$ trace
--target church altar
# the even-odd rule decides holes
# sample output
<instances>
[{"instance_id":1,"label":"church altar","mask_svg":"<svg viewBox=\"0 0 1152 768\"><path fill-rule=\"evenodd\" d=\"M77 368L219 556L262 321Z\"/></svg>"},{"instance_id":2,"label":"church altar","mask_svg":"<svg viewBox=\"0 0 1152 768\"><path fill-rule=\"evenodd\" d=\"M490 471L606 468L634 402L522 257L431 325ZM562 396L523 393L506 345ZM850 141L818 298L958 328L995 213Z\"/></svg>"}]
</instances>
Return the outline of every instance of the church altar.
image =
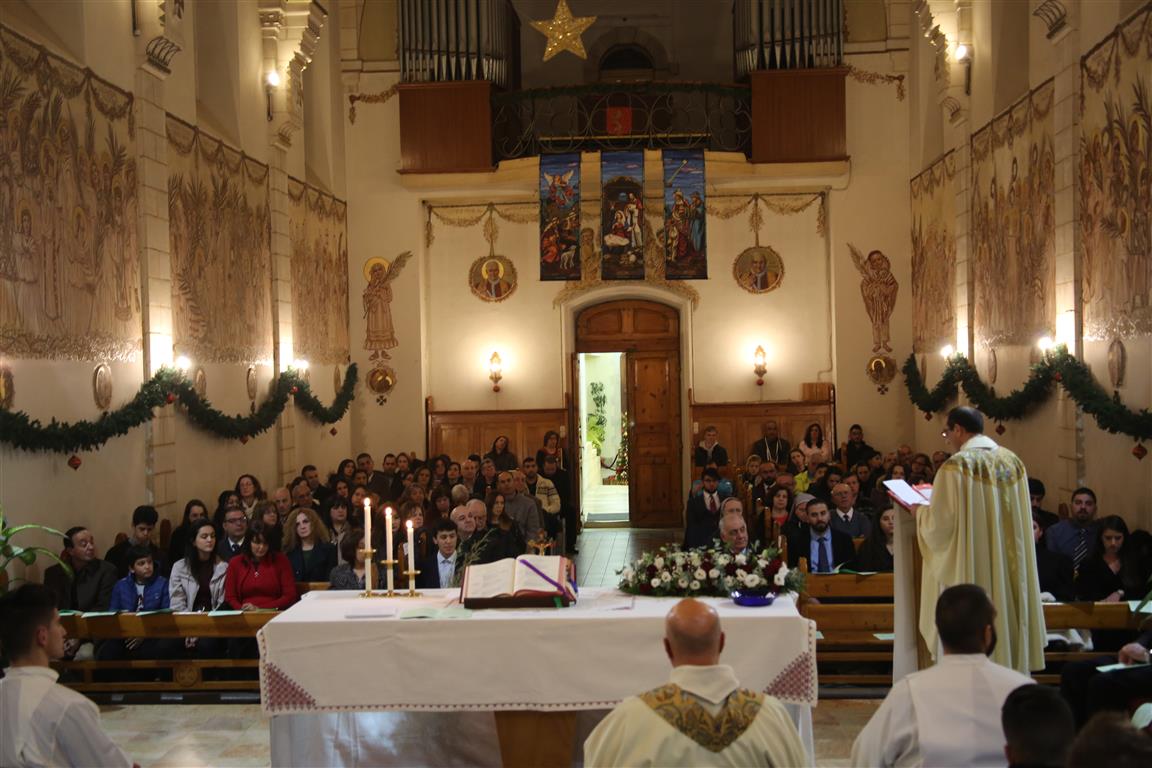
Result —
<instances>
[{"instance_id":1,"label":"church altar","mask_svg":"<svg viewBox=\"0 0 1152 768\"><path fill-rule=\"evenodd\" d=\"M623 698L665 684L671 668L663 650L664 616L676 598L639 598L608 588L584 588L574 606L564 609L482 610L460 618L401 619L412 609L458 609L458 590L428 590L419 598L363 598L352 592L312 592L259 631L262 710L269 715L273 765L359 765L422 762L493 764L511 764L512 741L577 740L577 712L582 722L576 753L591 726L587 711L599 711L597 720ZM733 667L743 686L780 698L792 714L809 755L813 755L811 708L817 701L816 625L800 616L791 597L782 596L770 607L742 608L725 599L705 598L718 610L727 641L720 661ZM520 753L544 754L530 745Z\"/></svg>"}]
</instances>

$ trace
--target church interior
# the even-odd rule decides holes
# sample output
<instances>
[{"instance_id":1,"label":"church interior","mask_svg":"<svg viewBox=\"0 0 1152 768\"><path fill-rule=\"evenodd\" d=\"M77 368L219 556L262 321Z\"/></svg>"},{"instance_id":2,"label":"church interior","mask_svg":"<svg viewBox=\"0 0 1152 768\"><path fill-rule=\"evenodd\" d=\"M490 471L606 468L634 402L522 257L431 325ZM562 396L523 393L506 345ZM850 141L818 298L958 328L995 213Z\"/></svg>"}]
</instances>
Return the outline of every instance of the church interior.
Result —
<instances>
[{"instance_id":1,"label":"church interior","mask_svg":"<svg viewBox=\"0 0 1152 768\"><path fill-rule=\"evenodd\" d=\"M916 541L916 518L894 524L884 479L927 485L950 457L953 405L981 411L985 434L1026 466L1039 552L1057 552L1050 524L1092 531L1097 551L1067 550L1070 579L1099 560L1101 591L1070 584L1042 612L1049 639L1034 680L1061 691L1062 666L1118 650L1148 626L1152 565L1152 105L1152 5L1145 0L43 0L2 0L0 33L0 594L52 579L50 566L129 558L145 546L174 590L157 617L112 613L105 591L84 606L78 579L59 605L66 628L90 652L55 663L62 683L96 701L111 739L138 765L552 764L539 753L512 755L513 726L481 708L409 721L393 701L390 725L357 737L393 745L375 756L301 747L322 732L275 730L287 711L373 709L371 697L339 702L339 647L310 646L332 677L312 687L284 667L304 651L274 632L276 608L326 604L330 569L341 564L371 590L373 550L403 592L433 577L441 522L459 543L510 520L520 549L568 557L579 589L612 591L649 552L691 540L693 520L724 518L710 491L741 500L748 534L793 565L797 503L857 512L886 563L836 558L840 581L822 581L816 545L796 562L810 576L796 615L813 623L803 674L781 665L757 672L796 720L810 765L858 765L852 744L899 678L926 653L904 582L919 584L920 566L894 540ZM196 555L199 515L214 523L214 541L248 557L264 534L299 583L281 605L181 598L191 617L176 609L177 560ZM613 655L668 666L659 641L637 648L609 630L566 652L576 671ZM576 765L593 722L583 717L518 726L553 729ZM447 614L419 624L429 649L463 624ZM563 687L558 671L518 665L508 650L508 672ZM732 655L744 659L739 615L720 610ZM346 614L350 634L367 638L382 614ZM540 526L524 525L510 499L528 494ZM405 677L403 658L381 659L381 681ZM322 540L333 560L321 570L310 543ZM1091 529L1079 517L1085 490L1093 500ZM431 745L439 738L469 743L458 752ZM783 695L790 673L808 692ZM423 683L440 685L431 657ZM1130 704L1152 702L1152 682Z\"/></svg>"}]
</instances>

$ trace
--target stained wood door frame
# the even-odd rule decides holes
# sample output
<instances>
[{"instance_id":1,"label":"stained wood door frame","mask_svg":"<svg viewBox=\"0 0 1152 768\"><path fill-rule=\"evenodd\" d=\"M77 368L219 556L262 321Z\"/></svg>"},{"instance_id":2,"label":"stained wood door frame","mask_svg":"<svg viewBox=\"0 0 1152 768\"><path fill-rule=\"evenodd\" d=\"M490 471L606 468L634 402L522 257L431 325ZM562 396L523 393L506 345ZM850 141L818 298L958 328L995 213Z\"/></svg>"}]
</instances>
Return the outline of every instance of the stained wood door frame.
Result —
<instances>
[{"instance_id":1,"label":"stained wood door frame","mask_svg":"<svg viewBox=\"0 0 1152 768\"><path fill-rule=\"evenodd\" d=\"M684 435L690 435L691 344L690 307L687 301L665 295L645 286L613 286L588 296L580 297L562 308L565 314L563 347L572 361L578 353L655 351L662 350L676 353L679 365L678 395L679 399L679 486L674 490L673 497L678 513L682 514L686 491L691 481L690 469L691 453L684 444ZM635 339L622 339L589 338L578 333L577 322L583 313L592 308L610 309L612 304L641 308L654 305L662 312L673 311L677 320L677 332L673 337L653 338L642 333ZM578 381L576 376L569 376L569 403L574 413L579 407ZM579 415L573 415L569 422L575 425ZM574 445L573 450L579 452L579 446ZM573 444L577 435L573 430Z\"/></svg>"}]
</instances>

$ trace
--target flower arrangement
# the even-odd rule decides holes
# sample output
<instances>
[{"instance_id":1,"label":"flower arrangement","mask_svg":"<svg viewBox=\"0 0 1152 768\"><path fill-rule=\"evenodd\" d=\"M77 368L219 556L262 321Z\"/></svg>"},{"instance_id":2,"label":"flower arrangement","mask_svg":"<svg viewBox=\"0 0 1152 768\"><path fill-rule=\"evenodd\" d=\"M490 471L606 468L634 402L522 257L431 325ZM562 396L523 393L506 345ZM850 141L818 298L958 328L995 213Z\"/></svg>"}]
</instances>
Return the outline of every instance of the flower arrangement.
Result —
<instances>
[{"instance_id":1,"label":"flower arrangement","mask_svg":"<svg viewBox=\"0 0 1152 768\"><path fill-rule=\"evenodd\" d=\"M800 592L804 585L803 574L797 570L790 570L783 561L777 548L751 549L747 554L733 554L718 541L711 546L684 551L677 545L664 546L653 552L646 553L633 563L621 569L619 587L623 592L648 596L713 596L726 597L735 592L776 595L781 592Z\"/></svg>"}]
</instances>

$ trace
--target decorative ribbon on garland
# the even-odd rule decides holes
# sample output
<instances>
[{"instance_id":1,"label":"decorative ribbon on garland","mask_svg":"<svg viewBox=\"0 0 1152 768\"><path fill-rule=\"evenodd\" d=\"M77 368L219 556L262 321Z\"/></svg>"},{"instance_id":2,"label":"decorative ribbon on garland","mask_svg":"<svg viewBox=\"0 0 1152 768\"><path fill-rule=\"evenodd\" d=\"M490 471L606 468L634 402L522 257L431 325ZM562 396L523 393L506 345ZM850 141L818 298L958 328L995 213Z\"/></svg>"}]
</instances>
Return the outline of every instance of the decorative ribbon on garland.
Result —
<instances>
[{"instance_id":1,"label":"decorative ribbon on garland","mask_svg":"<svg viewBox=\"0 0 1152 768\"><path fill-rule=\"evenodd\" d=\"M1048 353L1042 361L1033 365L1028 379L1022 387L1003 397L997 396L992 388L983 382L974 366L962 354L950 357L939 382L930 390L924 385L914 355L909 356L902 368L910 398L915 406L927 415L944 410L949 400L955 399L961 386L970 401L986 416L996 421L1018 420L1049 397L1054 383L1059 383L1083 411L1093 417L1100 428L1110 433L1127 435L1138 441L1152 440L1152 411L1145 409L1134 411L1125 406L1116 392L1111 396L1098 384L1088 366L1061 348Z\"/></svg>"},{"instance_id":2,"label":"decorative ribbon on garland","mask_svg":"<svg viewBox=\"0 0 1152 768\"><path fill-rule=\"evenodd\" d=\"M246 416L226 414L212 407L210 402L196 393L192 381L179 370L164 368L143 384L133 399L118 409L104 414L96 421L59 422L54 419L45 425L21 411L0 410L0 442L21 450L63 453L97 449L112 438L123 435L153 418L153 409L177 402L184 406L187 416L194 424L218 437L245 441L271 428L287 405L290 395L303 411L319 423L331 424L344 417L353 398L358 375L355 363L349 365L342 385L331 406L324 406L311 391L309 383L294 371L283 372L275 379L270 395L254 413Z\"/></svg>"}]
</instances>

